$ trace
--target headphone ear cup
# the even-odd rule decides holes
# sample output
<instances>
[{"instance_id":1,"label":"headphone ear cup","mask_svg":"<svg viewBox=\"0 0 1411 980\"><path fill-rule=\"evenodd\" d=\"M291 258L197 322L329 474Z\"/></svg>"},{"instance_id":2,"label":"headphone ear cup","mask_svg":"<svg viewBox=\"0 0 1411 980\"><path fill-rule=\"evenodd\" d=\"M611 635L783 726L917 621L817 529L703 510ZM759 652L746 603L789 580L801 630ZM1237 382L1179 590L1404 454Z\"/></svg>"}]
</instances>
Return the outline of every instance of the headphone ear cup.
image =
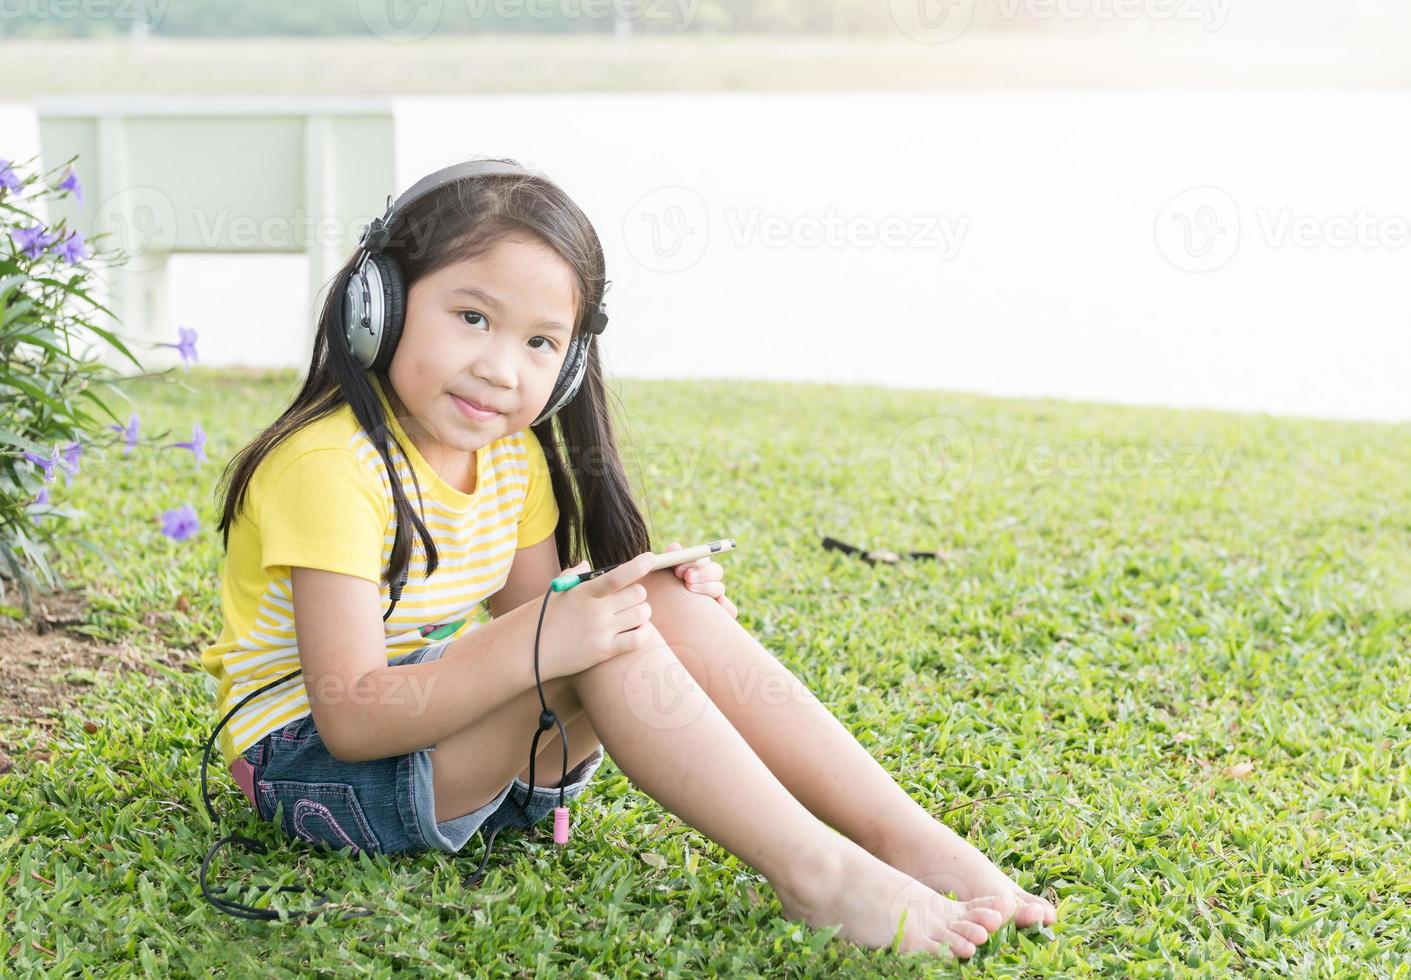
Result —
<instances>
[{"instance_id":1,"label":"headphone ear cup","mask_svg":"<svg viewBox=\"0 0 1411 980\"><path fill-rule=\"evenodd\" d=\"M386 312L386 321L383 325L381 341L377 357L370 370L380 373L388 369L403 329L406 306L404 280L400 268L394 258L378 253L370 255L370 261L376 264L382 284L383 296L383 308Z\"/></svg>"},{"instance_id":2,"label":"headphone ear cup","mask_svg":"<svg viewBox=\"0 0 1411 980\"><path fill-rule=\"evenodd\" d=\"M550 418L575 395L585 375L589 349L592 334L581 333L570 341L565 360L543 411L530 425L536 425Z\"/></svg>"}]
</instances>

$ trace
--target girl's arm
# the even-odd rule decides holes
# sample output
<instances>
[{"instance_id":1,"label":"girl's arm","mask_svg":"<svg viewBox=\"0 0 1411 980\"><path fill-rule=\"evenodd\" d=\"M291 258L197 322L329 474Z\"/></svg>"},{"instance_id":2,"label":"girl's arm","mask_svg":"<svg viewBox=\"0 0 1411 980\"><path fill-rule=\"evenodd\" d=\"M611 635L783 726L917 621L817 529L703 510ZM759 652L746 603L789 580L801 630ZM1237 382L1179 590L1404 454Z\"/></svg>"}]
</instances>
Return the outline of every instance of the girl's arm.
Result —
<instances>
[{"instance_id":1,"label":"girl's arm","mask_svg":"<svg viewBox=\"0 0 1411 980\"><path fill-rule=\"evenodd\" d=\"M538 616L537 604L526 603L452 641L442 658L418 664L387 665L377 585L365 579L317 569L291 568L297 639L305 684L316 726L328 751L342 762L356 762L388 757L425 748L474 722L534 685L533 645Z\"/></svg>"},{"instance_id":2,"label":"girl's arm","mask_svg":"<svg viewBox=\"0 0 1411 980\"><path fill-rule=\"evenodd\" d=\"M490 596L488 601L491 614L495 618L536 598L541 599L548 589L550 581L562 572L554 534L550 533L546 538L535 544L516 550L506 581L499 591Z\"/></svg>"}]
</instances>

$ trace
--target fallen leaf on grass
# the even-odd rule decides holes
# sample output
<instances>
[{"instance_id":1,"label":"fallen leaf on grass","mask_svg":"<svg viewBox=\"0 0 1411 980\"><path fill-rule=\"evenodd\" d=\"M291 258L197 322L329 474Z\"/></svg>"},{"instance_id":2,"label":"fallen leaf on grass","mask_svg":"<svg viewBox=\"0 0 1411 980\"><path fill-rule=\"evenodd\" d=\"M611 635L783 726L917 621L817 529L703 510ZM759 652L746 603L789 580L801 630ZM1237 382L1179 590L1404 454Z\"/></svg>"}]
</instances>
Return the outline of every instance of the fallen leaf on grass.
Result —
<instances>
[{"instance_id":1,"label":"fallen leaf on grass","mask_svg":"<svg viewBox=\"0 0 1411 980\"><path fill-rule=\"evenodd\" d=\"M1245 779L1254 771L1254 765L1252 762L1242 762L1235 765L1228 767L1224 770L1224 775L1231 778L1240 779Z\"/></svg>"},{"instance_id":2,"label":"fallen leaf on grass","mask_svg":"<svg viewBox=\"0 0 1411 980\"><path fill-rule=\"evenodd\" d=\"M650 851L640 853L643 861L654 868L661 869L665 867L667 862L664 856L659 853Z\"/></svg>"}]
</instances>

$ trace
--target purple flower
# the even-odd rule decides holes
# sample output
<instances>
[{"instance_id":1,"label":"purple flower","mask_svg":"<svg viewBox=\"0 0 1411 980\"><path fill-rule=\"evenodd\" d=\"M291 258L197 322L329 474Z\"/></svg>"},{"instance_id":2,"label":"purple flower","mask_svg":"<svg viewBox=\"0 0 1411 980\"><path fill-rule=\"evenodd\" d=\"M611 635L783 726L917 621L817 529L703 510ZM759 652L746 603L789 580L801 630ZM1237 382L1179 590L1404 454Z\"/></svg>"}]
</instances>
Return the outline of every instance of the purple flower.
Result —
<instances>
[{"instance_id":1,"label":"purple flower","mask_svg":"<svg viewBox=\"0 0 1411 980\"><path fill-rule=\"evenodd\" d=\"M110 429L124 433L125 437L125 443L123 455L127 456L132 447L138 442L139 413L133 412L126 426L109 425Z\"/></svg>"},{"instance_id":2,"label":"purple flower","mask_svg":"<svg viewBox=\"0 0 1411 980\"><path fill-rule=\"evenodd\" d=\"M83 200L83 194L82 187L74 171L70 170L64 180L59 184L59 188L72 191L80 204Z\"/></svg>"},{"instance_id":3,"label":"purple flower","mask_svg":"<svg viewBox=\"0 0 1411 980\"><path fill-rule=\"evenodd\" d=\"M70 264L74 264L79 260L92 254L91 249L86 246L82 233L75 228L54 250L55 254L61 257Z\"/></svg>"},{"instance_id":4,"label":"purple flower","mask_svg":"<svg viewBox=\"0 0 1411 980\"><path fill-rule=\"evenodd\" d=\"M57 240L57 236L45 231L43 224L36 224L27 228L19 228L12 232L12 237L23 254L32 259L38 259L47 248Z\"/></svg>"},{"instance_id":5,"label":"purple flower","mask_svg":"<svg viewBox=\"0 0 1411 980\"><path fill-rule=\"evenodd\" d=\"M0 186L11 191L18 191L22 189L23 185L19 178L14 172L10 161L6 159L0 158Z\"/></svg>"},{"instance_id":6,"label":"purple flower","mask_svg":"<svg viewBox=\"0 0 1411 980\"><path fill-rule=\"evenodd\" d=\"M180 508L166 511L162 515L162 533L178 541L186 540L196 534L199 529L199 522L196 512L188 503Z\"/></svg>"},{"instance_id":7,"label":"purple flower","mask_svg":"<svg viewBox=\"0 0 1411 980\"><path fill-rule=\"evenodd\" d=\"M79 465L78 461L82 451L81 443L75 441L65 448L63 454L63 469L65 473L65 480L66 486L71 484L70 474L76 475L79 471Z\"/></svg>"},{"instance_id":8,"label":"purple flower","mask_svg":"<svg viewBox=\"0 0 1411 980\"><path fill-rule=\"evenodd\" d=\"M179 332L180 340L178 344L160 343L156 346L169 346L177 348L182 357L184 368L187 364L187 358L192 363L197 362L196 347L197 333L194 328L179 326Z\"/></svg>"},{"instance_id":9,"label":"purple flower","mask_svg":"<svg viewBox=\"0 0 1411 980\"><path fill-rule=\"evenodd\" d=\"M173 444L174 446L189 449L194 453L198 469L208 459L203 448L207 438L199 422L194 424L192 440L188 442L178 442Z\"/></svg>"},{"instance_id":10,"label":"purple flower","mask_svg":"<svg viewBox=\"0 0 1411 980\"><path fill-rule=\"evenodd\" d=\"M30 513L32 522L37 525L43 520L46 515L40 511L42 507L51 503L47 487L41 487L40 495L31 503L28 509Z\"/></svg>"},{"instance_id":11,"label":"purple flower","mask_svg":"<svg viewBox=\"0 0 1411 980\"><path fill-rule=\"evenodd\" d=\"M50 458L46 459L29 452L25 452L25 458L39 466L43 469L44 477L44 483L52 483L54 478L53 471L58 459L58 448L56 446L52 453Z\"/></svg>"}]
</instances>

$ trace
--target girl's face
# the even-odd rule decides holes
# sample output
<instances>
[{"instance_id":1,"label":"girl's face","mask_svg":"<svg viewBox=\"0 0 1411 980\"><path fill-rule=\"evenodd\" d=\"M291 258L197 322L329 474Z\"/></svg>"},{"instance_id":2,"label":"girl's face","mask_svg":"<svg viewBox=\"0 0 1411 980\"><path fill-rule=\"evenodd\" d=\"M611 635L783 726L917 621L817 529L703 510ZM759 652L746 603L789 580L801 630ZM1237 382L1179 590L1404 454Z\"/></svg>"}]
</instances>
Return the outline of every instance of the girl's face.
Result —
<instances>
[{"instance_id":1,"label":"girl's face","mask_svg":"<svg viewBox=\"0 0 1411 980\"><path fill-rule=\"evenodd\" d=\"M453 263L417 281L409 291L404 329L387 373L396 398L388 398L406 432L427 462L440 473L473 471L473 452L497 439L527 427L545 407L563 362L577 312L576 278L571 266L543 242L526 238L505 239L477 257ZM487 419L463 411L455 395L498 412Z\"/></svg>"}]
</instances>

